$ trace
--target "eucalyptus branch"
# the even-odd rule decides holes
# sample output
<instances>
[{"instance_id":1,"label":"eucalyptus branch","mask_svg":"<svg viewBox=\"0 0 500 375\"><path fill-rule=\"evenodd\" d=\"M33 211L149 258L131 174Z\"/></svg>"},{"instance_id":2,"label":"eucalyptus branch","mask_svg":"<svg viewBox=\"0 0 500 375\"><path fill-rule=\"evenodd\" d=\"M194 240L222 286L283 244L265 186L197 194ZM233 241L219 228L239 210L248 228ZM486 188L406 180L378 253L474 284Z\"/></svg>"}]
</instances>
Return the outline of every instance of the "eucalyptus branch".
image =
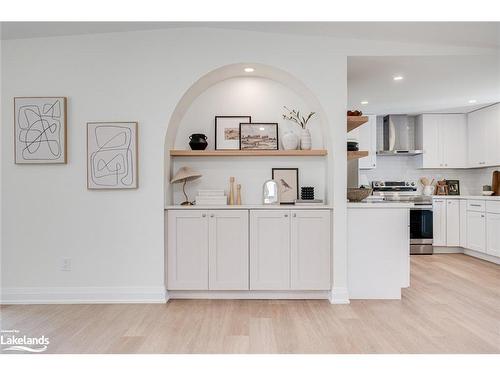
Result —
<instances>
[{"instance_id":1,"label":"eucalyptus branch","mask_svg":"<svg viewBox=\"0 0 500 375\"><path fill-rule=\"evenodd\" d=\"M284 106L284 107L288 112L288 114L283 114L283 119L284 119L295 122L296 123L304 129L306 129L306 127L308 122L315 113L316 112L311 112L307 117L301 116L300 111L292 109L291 111L288 107Z\"/></svg>"}]
</instances>

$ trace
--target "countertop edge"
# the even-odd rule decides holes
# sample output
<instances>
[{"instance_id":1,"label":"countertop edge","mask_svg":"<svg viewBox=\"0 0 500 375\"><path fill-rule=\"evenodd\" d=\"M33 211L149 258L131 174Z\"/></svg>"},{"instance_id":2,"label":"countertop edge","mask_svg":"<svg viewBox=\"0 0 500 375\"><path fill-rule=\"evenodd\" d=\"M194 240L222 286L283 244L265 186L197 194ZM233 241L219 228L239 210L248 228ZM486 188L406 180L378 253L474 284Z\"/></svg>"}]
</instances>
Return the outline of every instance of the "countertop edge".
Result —
<instances>
[{"instance_id":1,"label":"countertop edge","mask_svg":"<svg viewBox=\"0 0 500 375\"><path fill-rule=\"evenodd\" d=\"M242 210L247 210L252 209L259 210L301 210L305 209L312 210L333 210L333 206L329 205L196 205L190 206L172 205L164 206L164 210L208 210L213 209Z\"/></svg>"}]
</instances>

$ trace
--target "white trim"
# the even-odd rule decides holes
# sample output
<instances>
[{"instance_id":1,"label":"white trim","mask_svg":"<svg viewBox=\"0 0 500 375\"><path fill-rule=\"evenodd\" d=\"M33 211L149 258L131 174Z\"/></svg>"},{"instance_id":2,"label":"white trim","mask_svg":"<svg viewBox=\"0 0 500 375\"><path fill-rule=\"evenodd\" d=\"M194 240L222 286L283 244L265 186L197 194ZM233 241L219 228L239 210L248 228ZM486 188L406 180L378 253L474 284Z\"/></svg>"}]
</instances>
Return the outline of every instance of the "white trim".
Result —
<instances>
[{"instance_id":1,"label":"white trim","mask_svg":"<svg viewBox=\"0 0 500 375\"><path fill-rule=\"evenodd\" d=\"M6 288L2 288L1 295L0 304L58 304L105 303L165 303L167 299L164 286L158 287L58 287Z\"/></svg>"},{"instance_id":2,"label":"white trim","mask_svg":"<svg viewBox=\"0 0 500 375\"><path fill-rule=\"evenodd\" d=\"M470 256L494 263L500 265L500 258L487 254L468 249L464 249L463 252L466 255Z\"/></svg>"},{"instance_id":3,"label":"white trim","mask_svg":"<svg viewBox=\"0 0 500 375\"><path fill-rule=\"evenodd\" d=\"M449 254L460 253L464 253L464 249L459 247L451 247L437 246L433 246L433 253L436 254Z\"/></svg>"},{"instance_id":4,"label":"white trim","mask_svg":"<svg viewBox=\"0 0 500 375\"><path fill-rule=\"evenodd\" d=\"M334 287L331 291L329 298L330 303L333 304L350 304L348 289L343 287Z\"/></svg>"},{"instance_id":5,"label":"white trim","mask_svg":"<svg viewBox=\"0 0 500 375\"><path fill-rule=\"evenodd\" d=\"M329 290L321 291L209 291L211 290L203 291L179 290L168 290L169 299L250 299L325 299L329 299Z\"/></svg>"}]
</instances>

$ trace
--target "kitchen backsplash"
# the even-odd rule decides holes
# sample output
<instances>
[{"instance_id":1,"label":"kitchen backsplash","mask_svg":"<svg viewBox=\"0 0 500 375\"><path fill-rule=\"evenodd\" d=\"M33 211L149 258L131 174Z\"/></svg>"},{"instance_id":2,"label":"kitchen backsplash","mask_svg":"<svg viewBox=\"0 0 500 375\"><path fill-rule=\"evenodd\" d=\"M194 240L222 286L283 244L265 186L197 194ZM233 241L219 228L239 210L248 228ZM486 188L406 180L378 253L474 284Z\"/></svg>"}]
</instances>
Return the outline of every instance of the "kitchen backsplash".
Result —
<instances>
[{"instance_id":1,"label":"kitchen backsplash","mask_svg":"<svg viewBox=\"0 0 500 375\"><path fill-rule=\"evenodd\" d=\"M362 182L365 175L368 181L387 180L397 181L404 180L414 180L418 182L418 188L420 193L422 187L419 181L420 177L427 177L431 179L455 179L460 181L460 191L461 195L477 195L481 194L483 185L491 185L492 179L492 172L495 170L500 170L500 167L496 167L469 169L418 169L416 157L402 156L377 156L377 168L370 170L359 170L360 180L358 181Z\"/></svg>"}]
</instances>

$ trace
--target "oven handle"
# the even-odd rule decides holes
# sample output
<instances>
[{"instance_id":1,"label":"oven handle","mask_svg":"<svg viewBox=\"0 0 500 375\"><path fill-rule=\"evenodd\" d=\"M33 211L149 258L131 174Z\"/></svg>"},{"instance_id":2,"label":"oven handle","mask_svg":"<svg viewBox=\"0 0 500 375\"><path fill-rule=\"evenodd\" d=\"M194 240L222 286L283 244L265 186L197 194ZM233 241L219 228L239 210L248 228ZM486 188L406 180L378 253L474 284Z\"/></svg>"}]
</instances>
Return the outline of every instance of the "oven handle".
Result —
<instances>
[{"instance_id":1,"label":"oven handle","mask_svg":"<svg viewBox=\"0 0 500 375\"><path fill-rule=\"evenodd\" d=\"M425 210L432 211L433 209L433 207L431 206L413 206L415 207L411 207L410 210Z\"/></svg>"}]
</instances>

